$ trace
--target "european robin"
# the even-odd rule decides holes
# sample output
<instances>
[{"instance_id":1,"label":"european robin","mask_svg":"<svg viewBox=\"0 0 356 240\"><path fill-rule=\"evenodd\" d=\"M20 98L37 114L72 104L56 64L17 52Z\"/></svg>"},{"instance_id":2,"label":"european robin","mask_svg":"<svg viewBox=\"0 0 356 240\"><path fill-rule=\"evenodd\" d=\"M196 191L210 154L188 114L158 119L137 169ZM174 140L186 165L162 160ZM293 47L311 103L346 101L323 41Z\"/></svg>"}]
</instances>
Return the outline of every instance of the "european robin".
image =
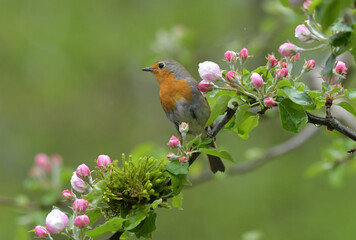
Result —
<instances>
[{"instance_id":1,"label":"european robin","mask_svg":"<svg viewBox=\"0 0 356 240\"><path fill-rule=\"evenodd\" d=\"M203 138L207 137L207 130L205 126L211 111L206 99L199 90L197 82L185 68L179 63L173 60L161 60L154 63L149 67L144 68L141 70L153 72L160 86L160 100L167 117L177 130L181 139L181 135L179 131L179 124L185 122L189 124L189 134L196 135L202 134ZM225 172L225 167L222 161L219 157L208 155L211 170L214 174L218 171ZM212 142L210 146L214 147L216 143Z\"/></svg>"}]
</instances>

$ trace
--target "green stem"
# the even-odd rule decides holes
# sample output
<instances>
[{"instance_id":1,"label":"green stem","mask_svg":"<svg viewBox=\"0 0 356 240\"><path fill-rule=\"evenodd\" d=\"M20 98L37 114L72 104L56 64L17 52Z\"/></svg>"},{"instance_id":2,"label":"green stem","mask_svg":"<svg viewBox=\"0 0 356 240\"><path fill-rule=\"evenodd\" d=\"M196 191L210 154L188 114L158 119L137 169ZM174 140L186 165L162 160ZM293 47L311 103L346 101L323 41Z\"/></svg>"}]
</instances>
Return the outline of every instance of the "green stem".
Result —
<instances>
[{"instance_id":1,"label":"green stem","mask_svg":"<svg viewBox=\"0 0 356 240\"><path fill-rule=\"evenodd\" d=\"M308 52L322 49L327 47L329 45L325 44L322 44L313 48L309 48L305 49L305 48L301 51L305 52Z\"/></svg>"}]
</instances>

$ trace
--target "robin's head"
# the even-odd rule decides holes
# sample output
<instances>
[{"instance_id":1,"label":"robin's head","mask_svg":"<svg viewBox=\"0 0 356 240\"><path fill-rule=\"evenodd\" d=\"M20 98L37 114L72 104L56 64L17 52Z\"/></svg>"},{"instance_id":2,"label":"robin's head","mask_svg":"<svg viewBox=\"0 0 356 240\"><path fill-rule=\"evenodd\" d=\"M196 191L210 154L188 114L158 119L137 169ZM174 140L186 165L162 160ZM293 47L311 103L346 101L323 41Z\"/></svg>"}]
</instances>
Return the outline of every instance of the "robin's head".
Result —
<instances>
[{"instance_id":1,"label":"robin's head","mask_svg":"<svg viewBox=\"0 0 356 240\"><path fill-rule=\"evenodd\" d=\"M153 72L157 80L160 84L164 81L168 80L169 79L173 79L177 80L180 79L184 79L191 76L183 66L179 63L173 60L168 59L166 60L161 60L154 63L149 67L143 68L142 70L144 71L148 71Z\"/></svg>"}]
</instances>

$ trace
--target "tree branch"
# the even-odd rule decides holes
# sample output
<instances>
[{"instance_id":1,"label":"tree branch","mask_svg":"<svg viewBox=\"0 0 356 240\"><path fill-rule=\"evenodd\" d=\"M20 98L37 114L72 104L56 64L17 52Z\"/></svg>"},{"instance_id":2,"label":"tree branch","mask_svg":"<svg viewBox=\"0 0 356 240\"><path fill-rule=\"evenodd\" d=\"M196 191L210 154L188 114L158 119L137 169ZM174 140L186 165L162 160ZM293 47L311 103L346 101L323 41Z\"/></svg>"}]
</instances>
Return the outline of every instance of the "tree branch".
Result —
<instances>
[{"instance_id":1,"label":"tree branch","mask_svg":"<svg viewBox=\"0 0 356 240\"><path fill-rule=\"evenodd\" d=\"M225 116L218 122L208 134L210 138L215 138L219 131L224 128L225 124L229 122L232 117L233 117L235 113L238 108L238 106L237 106L233 108L227 108ZM193 154L192 155L189 159L189 166L193 163L200 154L200 152L197 152Z\"/></svg>"},{"instance_id":2,"label":"tree branch","mask_svg":"<svg viewBox=\"0 0 356 240\"><path fill-rule=\"evenodd\" d=\"M256 158L255 160L246 162L247 163L237 165L231 168L227 173L229 175L233 175L246 173L259 167L276 158L277 157L297 148L317 133L320 129L313 126L307 127L298 134L284 142L273 147L264 153L263 156ZM192 184L195 185L206 181L212 179L214 175L209 171L204 171L200 176L194 179L191 179Z\"/></svg>"},{"instance_id":3,"label":"tree branch","mask_svg":"<svg viewBox=\"0 0 356 240\"><path fill-rule=\"evenodd\" d=\"M308 112L306 112L306 113L308 117L308 122L314 124L327 126L328 128L332 130L334 129L341 133L342 134L355 141L356 141L356 132L353 130L344 125L339 121L336 119L332 117L328 117L324 118L316 116Z\"/></svg>"}]
</instances>

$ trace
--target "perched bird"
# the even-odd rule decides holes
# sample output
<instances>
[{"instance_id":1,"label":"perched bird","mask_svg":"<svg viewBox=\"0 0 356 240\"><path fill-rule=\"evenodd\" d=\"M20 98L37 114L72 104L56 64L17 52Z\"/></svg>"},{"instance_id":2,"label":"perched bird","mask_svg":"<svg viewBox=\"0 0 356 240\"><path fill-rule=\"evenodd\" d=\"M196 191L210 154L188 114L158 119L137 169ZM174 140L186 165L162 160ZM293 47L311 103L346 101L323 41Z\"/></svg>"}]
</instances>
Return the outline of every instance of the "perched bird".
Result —
<instances>
[{"instance_id":1,"label":"perched bird","mask_svg":"<svg viewBox=\"0 0 356 240\"><path fill-rule=\"evenodd\" d=\"M179 63L173 60L161 60L154 63L149 67L144 68L141 70L153 72L160 86L160 100L163 108L168 118L177 130L180 137L179 126L180 123L185 122L189 124L189 134L196 135L202 134L202 138L207 137L207 131L205 125L210 115L210 108L205 98L199 90L197 82L185 68ZM218 171L225 172L225 167L222 161L219 157L208 155L211 170L214 174ZM214 147L216 143L212 142L210 146Z\"/></svg>"}]
</instances>

